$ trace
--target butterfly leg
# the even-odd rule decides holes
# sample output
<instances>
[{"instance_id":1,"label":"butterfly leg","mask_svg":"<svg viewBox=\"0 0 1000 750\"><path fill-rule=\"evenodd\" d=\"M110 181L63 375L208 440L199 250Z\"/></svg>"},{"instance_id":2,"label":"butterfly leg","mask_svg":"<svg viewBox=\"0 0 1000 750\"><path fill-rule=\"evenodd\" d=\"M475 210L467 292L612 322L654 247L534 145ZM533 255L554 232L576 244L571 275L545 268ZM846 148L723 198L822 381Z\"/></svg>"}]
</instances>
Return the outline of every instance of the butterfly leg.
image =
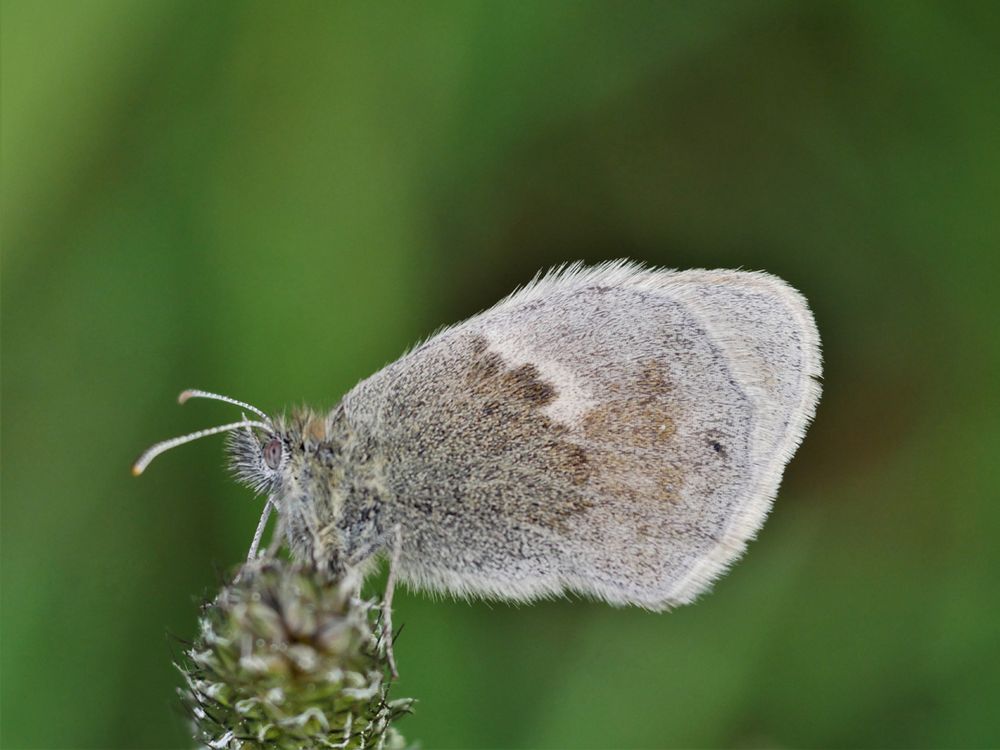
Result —
<instances>
[{"instance_id":1,"label":"butterfly leg","mask_svg":"<svg viewBox=\"0 0 1000 750\"><path fill-rule=\"evenodd\" d=\"M254 535L247 559L248 564L256 559L259 546L269 518L274 506L269 497L266 502L259 522Z\"/></svg>"},{"instance_id":2,"label":"butterfly leg","mask_svg":"<svg viewBox=\"0 0 1000 750\"><path fill-rule=\"evenodd\" d=\"M401 530L399 524L393 528L394 540L392 552L389 563L389 569L382 606L383 620L382 636L385 640L386 646L386 655L392 678L398 679L398 673L394 657L393 642L394 635L392 621L392 603L401 548Z\"/></svg>"}]
</instances>

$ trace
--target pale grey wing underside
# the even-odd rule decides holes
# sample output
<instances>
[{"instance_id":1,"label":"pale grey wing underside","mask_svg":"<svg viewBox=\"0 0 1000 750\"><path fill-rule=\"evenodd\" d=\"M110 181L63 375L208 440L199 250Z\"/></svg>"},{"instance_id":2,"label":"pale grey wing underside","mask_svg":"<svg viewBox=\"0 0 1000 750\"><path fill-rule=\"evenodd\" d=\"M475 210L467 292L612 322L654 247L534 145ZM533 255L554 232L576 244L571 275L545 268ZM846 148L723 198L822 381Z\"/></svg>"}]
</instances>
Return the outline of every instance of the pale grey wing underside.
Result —
<instances>
[{"instance_id":1,"label":"pale grey wing underside","mask_svg":"<svg viewBox=\"0 0 1000 750\"><path fill-rule=\"evenodd\" d=\"M731 563L763 522L786 464L803 434L818 397L819 354L817 334L805 301L782 281L764 274L724 271L648 271L625 263L589 269L572 268L543 278L481 314L435 336L352 391L344 401L350 420L375 435L383 450L393 518L404 530L400 574L416 586L459 594L521 599L578 591L618 603L660 608L690 601Z\"/></svg>"}]
</instances>

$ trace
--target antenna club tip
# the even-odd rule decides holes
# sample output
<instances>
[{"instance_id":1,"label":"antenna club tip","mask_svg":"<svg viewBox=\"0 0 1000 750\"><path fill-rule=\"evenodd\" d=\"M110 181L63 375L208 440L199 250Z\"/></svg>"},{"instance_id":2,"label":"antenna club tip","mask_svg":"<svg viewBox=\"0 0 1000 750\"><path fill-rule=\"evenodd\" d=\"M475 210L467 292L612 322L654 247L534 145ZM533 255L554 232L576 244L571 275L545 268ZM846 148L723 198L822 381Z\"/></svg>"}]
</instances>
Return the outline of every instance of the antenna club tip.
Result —
<instances>
[{"instance_id":1,"label":"antenna club tip","mask_svg":"<svg viewBox=\"0 0 1000 750\"><path fill-rule=\"evenodd\" d=\"M140 476L143 472L143 468L138 464L134 464L131 468L131 474L136 477Z\"/></svg>"},{"instance_id":2,"label":"antenna club tip","mask_svg":"<svg viewBox=\"0 0 1000 750\"><path fill-rule=\"evenodd\" d=\"M180 393L178 397L178 403L182 405L186 403L189 399L193 397L195 391L189 389Z\"/></svg>"}]
</instances>

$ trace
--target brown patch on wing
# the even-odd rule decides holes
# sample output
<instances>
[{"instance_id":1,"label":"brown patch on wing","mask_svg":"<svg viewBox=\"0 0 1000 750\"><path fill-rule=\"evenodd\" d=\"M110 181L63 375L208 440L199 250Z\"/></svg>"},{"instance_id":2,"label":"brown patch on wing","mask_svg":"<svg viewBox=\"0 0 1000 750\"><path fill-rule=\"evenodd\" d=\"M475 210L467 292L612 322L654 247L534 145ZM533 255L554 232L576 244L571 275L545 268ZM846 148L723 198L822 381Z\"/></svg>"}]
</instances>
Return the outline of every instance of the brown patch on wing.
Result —
<instances>
[{"instance_id":1,"label":"brown patch on wing","mask_svg":"<svg viewBox=\"0 0 1000 750\"><path fill-rule=\"evenodd\" d=\"M558 391L554 384L544 380L537 366L530 363L509 367L500 355L489 350L487 340L480 335L471 339L470 351L472 359L466 375L466 380L485 427L493 436L497 454L509 453L513 449L506 441L517 441L514 451L521 454L524 460L536 464L544 474L561 476L574 486L586 485L594 471L586 448L570 440L569 429L553 420L544 413L543 408L557 399ZM571 505L562 510L571 513L583 511L590 503L581 503L579 507Z\"/></svg>"},{"instance_id":2,"label":"brown patch on wing","mask_svg":"<svg viewBox=\"0 0 1000 750\"><path fill-rule=\"evenodd\" d=\"M471 349L471 359L467 379L470 385L474 386L483 381L496 377L504 367L503 360L499 354L487 351L485 338L475 337Z\"/></svg>"},{"instance_id":3,"label":"brown patch on wing","mask_svg":"<svg viewBox=\"0 0 1000 750\"><path fill-rule=\"evenodd\" d=\"M538 368L533 364L526 364L506 372L503 377L506 386L514 397L527 401L535 407L542 407L553 401L557 394L556 389L550 384L540 379Z\"/></svg>"},{"instance_id":4,"label":"brown patch on wing","mask_svg":"<svg viewBox=\"0 0 1000 750\"><path fill-rule=\"evenodd\" d=\"M554 386L542 378L536 365L529 363L512 368L508 367L499 354L488 350L488 344L483 336L474 336L471 345L471 359L466 377L467 382L473 390L489 396L491 401L501 398L511 402L527 402L529 410L541 408L555 400L558 394Z\"/></svg>"},{"instance_id":5,"label":"brown patch on wing","mask_svg":"<svg viewBox=\"0 0 1000 750\"><path fill-rule=\"evenodd\" d=\"M595 454L595 464L600 473L600 483L616 494L629 494L639 502L645 495L669 502L676 498L683 481L683 472L669 463L671 442L676 434L676 414L671 405L671 387L666 369L655 359L642 364L636 379L630 384L618 384L603 394L608 398L586 414L582 422L582 432Z\"/></svg>"},{"instance_id":6,"label":"brown patch on wing","mask_svg":"<svg viewBox=\"0 0 1000 750\"><path fill-rule=\"evenodd\" d=\"M573 484L579 486L587 483L593 472L587 452L584 448L573 443L562 441L554 441L548 445L555 464L570 480Z\"/></svg>"},{"instance_id":7,"label":"brown patch on wing","mask_svg":"<svg viewBox=\"0 0 1000 750\"><path fill-rule=\"evenodd\" d=\"M628 399L601 404L588 412L583 421L583 430L587 438L596 442L610 442L619 446L648 449L655 448L669 442L676 432L676 428L669 410L659 403L643 403L644 399Z\"/></svg>"},{"instance_id":8,"label":"brown patch on wing","mask_svg":"<svg viewBox=\"0 0 1000 750\"><path fill-rule=\"evenodd\" d=\"M676 432L673 414L669 405L669 396L671 389L661 365L654 361L644 363L637 382L626 392L620 386L607 394L609 400L605 401L586 414L583 421L583 431L588 439L598 442L609 442L620 446L646 449L657 448L671 440Z\"/></svg>"},{"instance_id":9,"label":"brown patch on wing","mask_svg":"<svg viewBox=\"0 0 1000 750\"><path fill-rule=\"evenodd\" d=\"M471 360L466 379L473 388L490 392L493 398L503 396L520 401L526 401L534 407L541 407L553 401L557 395L555 387L541 378L537 366L529 363L513 368L508 368L499 354L488 350L488 342L483 336L474 336L471 342Z\"/></svg>"},{"instance_id":10,"label":"brown patch on wing","mask_svg":"<svg viewBox=\"0 0 1000 750\"><path fill-rule=\"evenodd\" d=\"M670 463L670 444L676 434L675 414L671 406L669 373L660 361L650 359L640 364L631 380L607 384L602 393L603 401L584 416L579 426L571 428L548 417L542 410L559 396L556 387L543 379L537 367L529 363L510 368L500 355L490 350L485 337L474 336L470 345L471 362L466 375L473 399L478 403L480 414L495 439L494 446L498 454L510 451L506 441L517 440L523 456L544 471L561 476L578 488L596 478L605 493L619 496L626 493L638 502L644 497L670 500L677 496L683 479L682 472Z\"/></svg>"}]
</instances>

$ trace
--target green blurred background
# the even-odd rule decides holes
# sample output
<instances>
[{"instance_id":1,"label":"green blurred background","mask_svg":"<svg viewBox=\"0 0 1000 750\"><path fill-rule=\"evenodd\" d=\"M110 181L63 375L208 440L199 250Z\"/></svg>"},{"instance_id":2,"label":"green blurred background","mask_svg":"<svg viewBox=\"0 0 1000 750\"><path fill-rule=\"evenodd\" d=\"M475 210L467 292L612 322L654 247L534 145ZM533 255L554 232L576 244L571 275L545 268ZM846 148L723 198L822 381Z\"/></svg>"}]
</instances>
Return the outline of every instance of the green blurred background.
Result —
<instances>
[{"instance_id":1,"label":"green blurred background","mask_svg":"<svg viewBox=\"0 0 1000 750\"><path fill-rule=\"evenodd\" d=\"M814 306L825 349L825 393L814 425L789 469L772 517L742 563L698 604L664 616L571 600L520 607L446 601L404 591L397 600L401 678L395 694L421 701L400 730L429 748L610 747L984 747L1000 745L1000 440L998 314L1000 263L1000 6L992 2L486 3L387 4L52 1L2 4L2 743L4 747L169 748L192 744L175 700L174 639L194 634L197 603L245 553L261 504L226 477L220 439L188 446L160 459L140 481L129 476L130 461L151 442L233 418L221 403L174 404L178 391L193 386L222 391L273 411L301 402L326 406L423 335L487 306L547 265L627 256L662 266L766 268L800 287Z\"/></svg>"}]
</instances>

